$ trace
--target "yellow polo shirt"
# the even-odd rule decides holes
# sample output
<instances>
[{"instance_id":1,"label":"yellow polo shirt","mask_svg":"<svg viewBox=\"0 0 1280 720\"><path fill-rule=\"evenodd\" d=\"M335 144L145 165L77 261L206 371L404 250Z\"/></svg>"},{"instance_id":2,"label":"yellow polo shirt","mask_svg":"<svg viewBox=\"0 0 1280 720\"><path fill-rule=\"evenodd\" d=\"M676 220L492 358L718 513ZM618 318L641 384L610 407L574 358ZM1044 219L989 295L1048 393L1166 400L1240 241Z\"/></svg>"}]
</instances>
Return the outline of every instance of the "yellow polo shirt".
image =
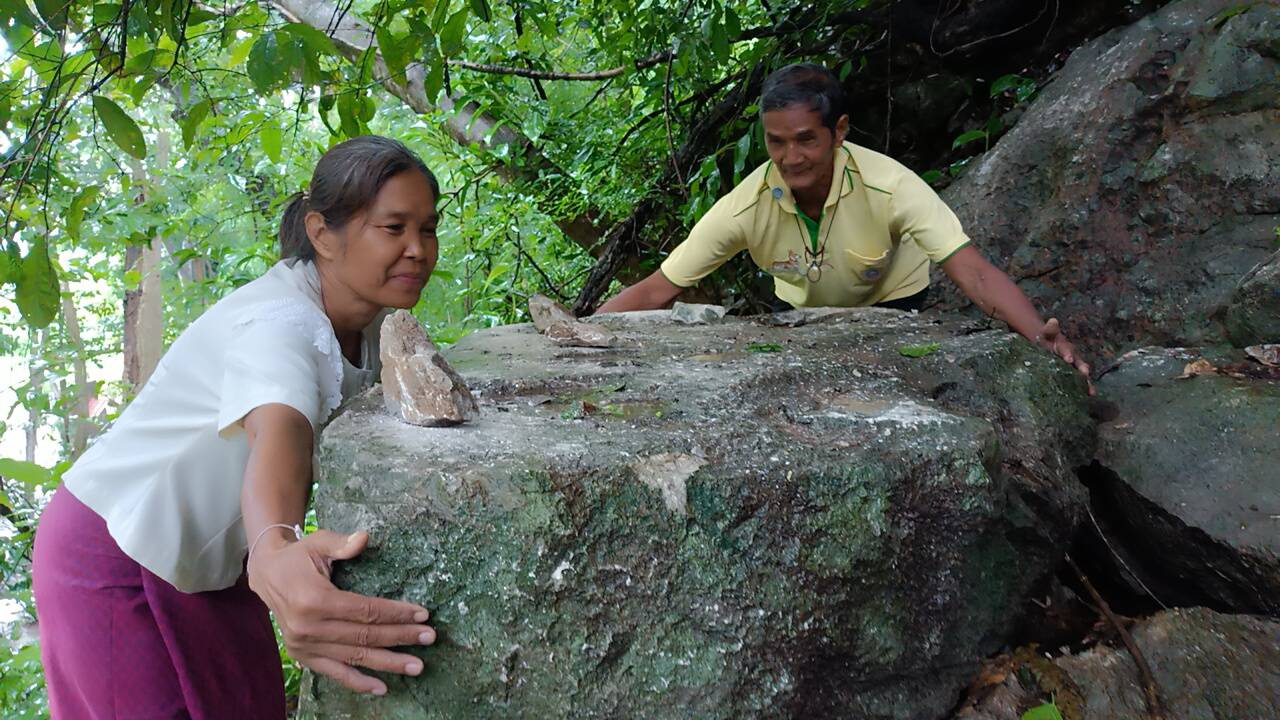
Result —
<instances>
[{"instance_id":1,"label":"yellow polo shirt","mask_svg":"<svg viewBox=\"0 0 1280 720\"><path fill-rule=\"evenodd\" d=\"M884 155L848 142L837 148L832 183L818 227L817 244L821 249L821 276L811 282L810 259L814 257L810 233L796 207L790 190L771 161L762 165L712 207L660 267L665 277L677 286L689 288L740 251L747 250L756 264L774 277L776 297L796 306L864 306L914 295L929 285L929 261L940 263L970 242L955 215L927 184L903 165Z\"/></svg>"}]
</instances>

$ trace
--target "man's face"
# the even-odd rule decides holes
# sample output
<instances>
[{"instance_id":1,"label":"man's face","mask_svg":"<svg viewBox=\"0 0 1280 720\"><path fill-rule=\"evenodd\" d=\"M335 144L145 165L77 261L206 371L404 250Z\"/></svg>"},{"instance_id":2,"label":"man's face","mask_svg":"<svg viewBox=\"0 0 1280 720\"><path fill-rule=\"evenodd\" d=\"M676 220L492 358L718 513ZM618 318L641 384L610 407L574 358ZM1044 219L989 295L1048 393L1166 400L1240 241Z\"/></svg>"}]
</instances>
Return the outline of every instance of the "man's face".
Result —
<instances>
[{"instance_id":1,"label":"man's face","mask_svg":"<svg viewBox=\"0 0 1280 720\"><path fill-rule=\"evenodd\" d=\"M848 123L847 115L841 115L834 131L823 125L820 114L802 105L793 105L780 109L768 111L761 115L767 152L783 178L794 194L802 194L828 187L833 172L834 152L841 142Z\"/></svg>"}]
</instances>

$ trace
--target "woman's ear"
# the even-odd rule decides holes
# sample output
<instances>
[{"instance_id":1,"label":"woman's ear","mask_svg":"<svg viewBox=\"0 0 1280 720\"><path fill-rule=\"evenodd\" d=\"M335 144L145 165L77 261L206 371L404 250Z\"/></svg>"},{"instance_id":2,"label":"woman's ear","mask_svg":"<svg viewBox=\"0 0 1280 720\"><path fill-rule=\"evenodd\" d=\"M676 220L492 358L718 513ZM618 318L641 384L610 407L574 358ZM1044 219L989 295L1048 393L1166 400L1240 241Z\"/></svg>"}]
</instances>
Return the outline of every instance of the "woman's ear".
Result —
<instances>
[{"instance_id":1,"label":"woman's ear","mask_svg":"<svg viewBox=\"0 0 1280 720\"><path fill-rule=\"evenodd\" d=\"M303 218L308 237L318 257L327 260L332 260L336 258L340 249L340 239L327 226L321 212L311 211Z\"/></svg>"}]
</instances>

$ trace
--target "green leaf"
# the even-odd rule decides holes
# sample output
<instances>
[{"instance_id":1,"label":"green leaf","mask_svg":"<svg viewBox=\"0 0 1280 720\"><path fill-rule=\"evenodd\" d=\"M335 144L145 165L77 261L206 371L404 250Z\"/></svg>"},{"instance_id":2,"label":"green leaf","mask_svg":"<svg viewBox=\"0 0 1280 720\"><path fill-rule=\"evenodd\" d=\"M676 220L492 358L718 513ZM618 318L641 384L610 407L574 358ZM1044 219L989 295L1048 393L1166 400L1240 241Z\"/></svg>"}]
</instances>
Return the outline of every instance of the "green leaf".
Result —
<instances>
[{"instance_id":1,"label":"green leaf","mask_svg":"<svg viewBox=\"0 0 1280 720\"><path fill-rule=\"evenodd\" d=\"M450 17L439 33L441 48L441 53L447 57L457 54L461 50L466 32L466 23L469 13L469 9L465 7Z\"/></svg>"},{"instance_id":2,"label":"green leaf","mask_svg":"<svg viewBox=\"0 0 1280 720\"><path fill-rule=\"evenodd\" d=\"M181 122L181 126L184 149L190 149L194 140L195 134L199 126L209 114L211 107L211 101L207 98L196 103L189 108L186 116Z\"/></svg>"},{"instance_id":3,"label":"green leaf","mask_svg":"<svg viewBox=\"0 0 1280 720\"><path fill-rule=\"evenodd\" d=\"M1022 714L1021 720L1063 720L1063 717L1056 705L1052 702L1048 702L1032 708Z\"/></svg>"},{"instance_id":4,"label":"green leaf","mask_svg":"<svg viewBox=\"0 0 1280 720\"><path fill-rule=\"evenodd\" d=\"M71 0L34 0L38 13L55 32L60 32L67 26L67 9L71 4Z\"/></svg>"},{"instance_id":5,"label":"green leaf","mask_svg":"<svg viewBox=\"0 0 1280 720\"><path fill-rule=\"evenodd\" d=\"M735 146L734 159L734 169L735 177L741 173L749 156L753 130L750 130L739 138Z\"/></svg>"},{"instance_id":6,"label":"green leaf","mask_svg":"<svg viewBox=\"0 0 1280 720\"><path fill-rule=\"evenodd\" d=\"M302 41L303 45L314 53L335 56L339 54L337 49L330 37L322 31L309 25L298 23L288 23L280 29L290 34Z\"/></svg>"},{"instance_id":7,"label":"green leaf","mask_svg":"<svg viewBox=\"0 0 1280 720\"><path fill-rule=\"evenodd\" d=\"M491 17L489 4L487 0L470 0L470 6L473 13L483 22L489 22Z\"/></svg>"},{"instance_id":8,"label":"green leaf","mask_svg":"<svg viewBox=\"0 0 1280 720\"><path fill-rule=\"evenodd\" d=\"M911 344L899 346L898 351L903 356L915 358L923 357L933 353L940 349L941 345L937 342L932 342L923 344Z\"/></svg>"},{"instance_id":9,"label":"green leaf","mask_svg":"<svg viewBox=\"0 0 1280 720\"><path fill-rule=\"evenodd\" d=\"M339 96L337 103L341 130L346 137L351 138L362 134L362 128L359 118L359 113L363 110L359 106L363 104L351 91Z\"/></svg>"},{"instance_id":10,"label":"green leaf","mask_svg":"<svg viewBox=\"0 0 1280 720\"><path fill-rule=\"evenodd\" d=\"M91 185L82 189L73 200L68 209L65 221L65 228L67 233L72 239L80 240L80 229L86 209L97 199L101 188L97 185Z\"/></svg>"},{"instance_id":11,"label":"green leaf","mask_svg":"<svg viewBox=\"0 0 1280 720\"><path fill-rule=\"evenodd\" d=\"M970 130L957 137L953 142L952 149L956 149L966 144L980 139L984 139L988 137L988 133L984 130Z\"/></svg>"},{"instance_id":12,"label":"green leaf","mask_svg":"<svg viewBox=\"0 0 1280 720\"><path fill-rule=\"evenodd\" d=\"M451 4L451 0L437 0L431 16L430 25L431 29L439 33L446 21Z\"/></svg>"},{"instance_id":13,"label":"green leaf","mask_svg":"<svg viewBox=\"0 0 1280 720\"><path fill-rule=\"evenodd\" d=\"M119 147L130 155L138 159L144 159L147 153L146 144L140 127L113 101L103 95L93 95L92 102L96 115L106 128L113 142Z\"/></svg>"},{"instance_id":14,"label":"green leaf","mask_svg":"<svg viewBox=\"0 0 1280 720\"><path fill-rule=\"evenodd\" d=\"M777 343L751 342L747 347L747 351L753 353L774 353L782 350L782 345Z\"/></svg>"},{"instance_id":15,"label":"green leaf","mask_svg":"<svg viewBox=\"0 0 1280 720\"><path fill-rule=\"evenodd\" d=\"M185 28L182 24L181 14L188 0L161 0L161 8L162 24L166 32L176 43L181 44L185 33Z\"/></svg>"},{"instance_id":16,"label":"green leaf","mask_svg":"<svg viewBox=\"0 0 1280 720\"><path fill-rule=\"evenodd\" d=\"M9 19L13 19L17 25L33 28L39 24L39 20L30 10L24 0L0 0L0 20Z\"/></svg>"},{"instance_id":17,"label":"green leaf","mask_svg":"<svg viewBox=\"0 0 1280 720\"><path fill-rule=\"evenodd\" d=\"M1215 29L1219 28L1228 20L1249 10L1254 4L1248 3L1230 7L1221 11L1209 19L1206 23Z\"/></svg>"},{"instance_id":18,"label":"green leaf","mask_svg":"<svg viewBox=\"0 0 1280 720\"><path fill-rule=\"evenodd\" d=\"M376 36L378 47L392 77L399 78L404 76L407 59L404 44L398 41L389 28L384 26L377 29Z\"/></svg>"},{"instance_id":19,"label":"green leaf","mask_svg":"<svg viewBox=\"0 0 1280 720\"><path fill-rule=\"evenodd\" d=\"M27 256L23 259L20 272L17 279L16 302L23 317L32 327L39 328L47 326L56 316L59 308L60 292L57 274L49 258L47 240L41 239L32 246Z\"/></svg>"},{"instance_id":20,"label":"green leaf","mask_svg":"<svg viewBox=\"0 0 1280 720\"><path fill-rule=\"evenodd\" d=\"M434 103L443 89L444 61L432 48L424 61L426 70L424 77L424 93L429 102Z\"/></svg>"},{"instance_id":21,"label":"green leaf","mask_svg":"<svg viewBox=\"0 0 1280 720\"><path fill-rule=\"evenodd\" d=\"M921 179L927 183L931 184L942 178L944 175L942 171L937 169L932 169L925 172L920 175Z\"/></svg>"},{"instance_id":22,"label":"green leaf","mask_svg":"<svg viewBox=\"0 0 1280 720\"><path fill-rule=\"evenodd\" d=\"M273 162L280 163L282 159L282 132L278 127L272 126L268 126L261 129L260 134L260 138L262 149Z\"/></svg>"},{"instance_id":23,"label":"green leaf","mask_svg":"<svg viewBox=\"0 0 1280 720\"><path fill-rule=\"evenodd\" d=\"M278 42L274 33L262 33L253 44L249 52L246 69L255 88L261 93L265 93L274 87L281 76L280 69Z\"/></svg>"},{"instance_id":24,"label":"green leaf","mask_svg":"<svg viewBox=\"0 0 1280 720\"><path fill-rule=\"evenodd\" d=\"M15 261L11 252L0 252L0 284L8 283L15 280L21 268L21 262L20 257ZM15 249L15 246L10 243L7 247L11 250Z\"/></svg>"},{"instance_id":25,"label":"green leaf","mask_svg":"<svg viewBox=\"0 0 1280 720\"><path fill-rule=\"evenodd\" d=\"M741 35L742 31L741 22L737 14L730 8L726 8L724 18L724 28L725 32L731 40L735 40Z\"/></svg>"},{"instance_id":26,"label":"green leaf","mask_svg":"<svg viewBox=\"0 0 1280 720\"><path fill-rule=\"evenodd\" d=\"M990 97L995 97L1008 90L1017 87L1027 79L1017 74L1007 74L997 78L992 84L990 88Z\"/></svg>"},{"instance_id":27,"label":"green leaf","mask_svg":"<svg viewBox=\"0 0 1280 720\"><path fill-rule=\"evenodd\" d=\"M9 458L0 458L0 476L21 482L31 488L46 487L53 481L53 473L48 469L35 463Z\"/></svg>"}]
</instances>

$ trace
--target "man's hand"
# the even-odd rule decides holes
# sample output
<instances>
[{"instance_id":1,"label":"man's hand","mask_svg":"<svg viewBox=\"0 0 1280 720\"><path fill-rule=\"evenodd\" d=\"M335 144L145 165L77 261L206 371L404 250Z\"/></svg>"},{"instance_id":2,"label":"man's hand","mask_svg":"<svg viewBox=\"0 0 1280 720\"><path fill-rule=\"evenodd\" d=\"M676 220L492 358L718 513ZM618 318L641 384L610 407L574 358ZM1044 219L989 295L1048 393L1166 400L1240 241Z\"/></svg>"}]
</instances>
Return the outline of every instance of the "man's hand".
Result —
<instances>
[{"instance_id":1,"label":"man's hand","mask_svg":"<svg viewBox=\"0 0 1280 720\"><path fill-rule=\"evenodd\" d=\"M406 602L369 597L339 590L329 581L333 561L351 559L364 550L369 536L362 531L347 536L322 529L294 542L283 529L271 529L252 551L248 572L250 587L274 613L290 656L313 671L329 677L354 691L382 695L388 690L384 682L354 669L358 666L385 672L416 676L424 670L420 658L386 649L395 646L432 644L437 639L434 629L424 624L430 615L425 608Z\"/></svg>"},{"instance_id":2,"label":"man's hand","mask_svg":"<svg viewBox=\"0 0 1280 720\"><path fill-rule=\"evenodd\" d=\"M1036 343L1052 352L1069 364L1073 366L1085 377L1090 395L1094 395L1096 391L1090 379L1090 366L1076 352L1073 344L1061 333L1059 321L1055 318L1049 318L1034 339Z\"/></svg>"}]
</instances>

